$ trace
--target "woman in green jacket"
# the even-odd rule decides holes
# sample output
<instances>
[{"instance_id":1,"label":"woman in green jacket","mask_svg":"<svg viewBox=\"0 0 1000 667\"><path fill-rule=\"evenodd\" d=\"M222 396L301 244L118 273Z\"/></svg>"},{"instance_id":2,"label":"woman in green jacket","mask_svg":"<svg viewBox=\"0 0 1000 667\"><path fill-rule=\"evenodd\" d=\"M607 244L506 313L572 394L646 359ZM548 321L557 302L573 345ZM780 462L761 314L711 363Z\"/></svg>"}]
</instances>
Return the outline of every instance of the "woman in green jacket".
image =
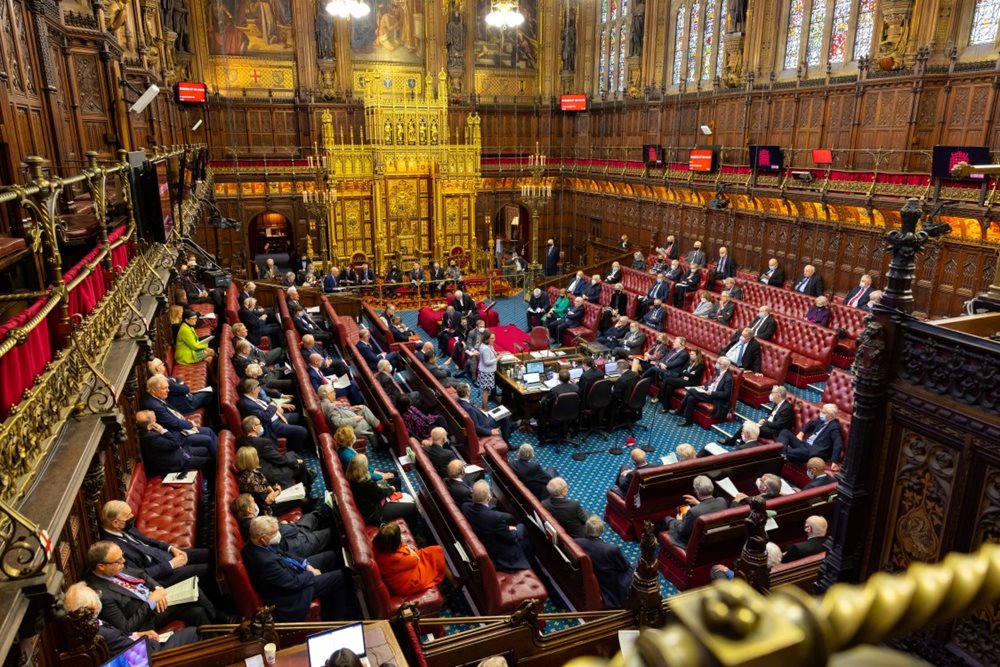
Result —
<instances>
[{"instance_id":1,"label":"woman in green jacket","mask_svg":"<svg viewBox=\"0 0 1000 667\"><path fill-rule=\"evenodd\" d=\"M543 326L547 326L552 322L564 318L570 305L570 301L566 288L560 288L559 295L553 305L543 319Z\"/></svg>"},{"instance_id":2,"label":"woman in green jacket","mask_svg":"<svg viewBox=\"0 0 1000 667\"><path fill-rule=\"evenodd\" d=\"M183 320L178 330L174 353L175 362L179 364L194 364L204 360L210 364L214 356L214 351L208 347L208 339L200 340L195 329L199 315L196 311L188 310L184 312Z\"/></svg>"}]
</instances>

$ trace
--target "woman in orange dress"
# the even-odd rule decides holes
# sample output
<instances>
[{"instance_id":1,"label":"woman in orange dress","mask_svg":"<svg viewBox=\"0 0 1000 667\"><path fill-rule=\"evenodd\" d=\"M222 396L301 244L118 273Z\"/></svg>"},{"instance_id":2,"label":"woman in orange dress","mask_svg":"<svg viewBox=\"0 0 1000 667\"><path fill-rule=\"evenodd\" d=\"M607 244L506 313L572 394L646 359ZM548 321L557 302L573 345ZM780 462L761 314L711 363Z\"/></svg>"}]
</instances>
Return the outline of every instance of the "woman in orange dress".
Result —
<instances>
[{"instance_id":1,"label":"woman in orange dress","mask_svg":"<svg viewBox=\"0 0 1000 667\"><path fill-rule=\"evenodd\" d=\"M395 522L388 522L381 525L378 532L373 538L375 558L383 581L391 593L395 595L406 596L419 594L438 584L446 577L454 586L457 583L447 567L442 546L432 546L421 549L402 544L399 524Z\"/></svg>"}]
</instances>

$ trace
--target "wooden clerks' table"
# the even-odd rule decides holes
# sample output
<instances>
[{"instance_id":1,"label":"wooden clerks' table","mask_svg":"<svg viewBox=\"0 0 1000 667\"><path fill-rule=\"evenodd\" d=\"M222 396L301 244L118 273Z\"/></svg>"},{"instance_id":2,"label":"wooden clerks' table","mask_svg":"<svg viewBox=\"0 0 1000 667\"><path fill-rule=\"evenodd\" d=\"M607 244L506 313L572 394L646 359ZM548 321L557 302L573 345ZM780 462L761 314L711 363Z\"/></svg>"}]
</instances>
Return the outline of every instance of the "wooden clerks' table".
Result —
<instances>
[{"instance_id":1,"label":"wooden clerks' table","mask_svg":"<svg viewBox=\"0 0 1000 667\"><path fill-rule=\"evenodd\" d=\"M367 662L370 667L378 667L382 665L393 665L397 667L408 667L408 663L396 639L389 622L384 620L377 621L366 621L364 625L364 634ZM302 643L285 649L278 650L274 667L309 667L309 662L306 643ZM233 664L231 667L244 667L244 662ZM309 634L317 634L324 631L320 628Z\"/></svg>"},{"instance_id":2,"label":"wooden clerks' table","mask_svg":"<svg viewBox=\"0 0 1000 667\"><path fill-rule=\"evenodd\" d=\"M503 394L502 403L511 411L513 419L527 420L538 417L541 400L548 392L548 388L543 385L538 387L527 387L522 379L518 377L520 367L533 363L542 363L544 368L543 381L551 370L552 377L557 377L559 369L579 367L583 354L576 348L556 348L551 351L554 356L539 358L533 357L530 352L502 356L498 365L496 381Z\"/></svg>"}]
</instances>

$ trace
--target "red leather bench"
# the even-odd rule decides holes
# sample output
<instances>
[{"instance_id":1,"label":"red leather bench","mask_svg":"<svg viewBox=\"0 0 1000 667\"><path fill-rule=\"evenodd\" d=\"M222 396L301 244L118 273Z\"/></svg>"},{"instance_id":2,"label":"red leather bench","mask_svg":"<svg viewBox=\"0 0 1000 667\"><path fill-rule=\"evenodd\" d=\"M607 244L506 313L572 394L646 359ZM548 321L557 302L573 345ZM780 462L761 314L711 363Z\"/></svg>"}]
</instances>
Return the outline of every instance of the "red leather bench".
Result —
<instances>
[{"instance_id":1,"label":"red leather bench","mask_svg":"<svg viewBox=\"0 0 1000 667\"><path fill-rule=\"evenodd\" d=\"M637 540L642 533L644 520L658 521L669 515L675 515L677 507L683 503L682 496L692 493L692 480L699 475L706 475L714 480L728 477L739 487L751 482L764 473L780 473L784 461L781 456L782 445L774 443L753 448L665 465L651 465L634 473L624 497L610 489L606 494L607 502L603 520L625 540Z\"/></svg>"},{"instance_id":2,"label":"red leather bench","mask_svg":"<svg viewBox=\"0 0 1000 667\"><path fill-rule=\"evenodd\" d=\"M320 434L320 450L329 488L334 495L336 504L335 510L340 518L345 538L345 547L355 579L356 587L363 592L369 619L386 619L395 614L403 604L414 603L422 616L434 616L443 605L443 596L435 586L419 595L403 596L391 595L382 580L370 541L377 531L376 527L366 525L354 502L350 487L343 472L333 439L328 433ZM401 519L396 521L400 526L404 545L417 546L405 522Z\"/></svg>"},{"instance_id":3,"label":"red leather bench","mask_svg":"<svg viewBox=\"0 0 1000 667\"><path fill-rule=\"evenodd\" d=\"M159 477L147 479L142 462L137 462L133 469L125 499L136 518L136 526L144 535L184 548L195 547L199 517L199 507L202 484L202 476L200 471L192 484L164 484Z\"/></svg>"},{"instance_id":4,"label":"red leather bench","mask_svg":"<svg viewBox=\"0 0 1000 667\"><path fill-rule=\"evenodd\" d=\"M841 417L848 417L852 414L854 401L853 378L851 374L839 369L833 369L827 381L826 386L819 402L821 404L831 403L837 406Z\"/></svg>"},{"instance_id":5,"label":"red leather bench","mask_svg":"<svg viewBox=\"0 0 1000 667\"><path fill-rule=\"evenodd\" d=\"M230 283L226 291L226 315L228 324L232 326L241 321L238 314L241 306L239 302L239 291L235 283Z\"/></svg>"},{"instance_id":6,"label":"red leather bench","mask_svg":"<svg viewBox=\"0 0 1000 667\"><path fill-rule=\"evenodd\" d=\"M192 364L174 364L173 346L168 346L167 351L166 358L164 362L168 370L168 374L172 377L179 377L187 384L191 391L197 391L208 385L208 364L204 361Z\"/></svg>"},{"instance_id":7,"label":"red leather bench","mask_svg":"<svg viewBox=\"0 0 1000 667\"><path fill-rule=\"evenodd\" d=\"M864 319L870 313L862 309L840 304L833 304L830 306L832 313L831 327L838 330L842 329L847 336L837 339L832 358L833 364L839 368L849 369L853 363L857 348L857 338L865 327Z\"/></svg>"},{"instance_id":8,"label":"red leather bench","mask_svg":"<svg viewBox=\"0 0 1000 667\"><path fill-rule=\"evenodd\" d=\"M230 510L231 503L240 494L232 466L235 458L235 439L232 433L224 430L220 432L218 445L219 455L216 490L217 494L216 510L217 552L218 565L221 572L226 591L233 599L240 614L245 618L251 617L264 603L253 587L242 560L242 550L244 543L237 520ZM321 621L321 607L319 599L313 599L305 620L312 621Z\"/></svg>"},{"instance_id":9,"label":"red leather bench","mask_svg":"<svg viewBox=\"0 0 1000 667\"><path fill-rule=\"evenodd\" d=\"M686 548L678 547L671 539L668 531L661 532L658 539L660 546L658 559L660 572L681 591L709 583L711 566L717 563L730 563L738 557L746 540L746 528L744 524L750 510L748 504L697 517ZM767 500L767 510L776 512L777 528L768 532L768 539L782 547L805 539L802 528L805 518L814 515L830 516L836 496L836 483Z\"/></svg>"},{"instance_id":10,"label":"red leather bench","mask_svg":"<svg viewBox=\"0 0 1000 667\"><path fill-rule=\"evenodd\" d=\"M488 446L484 454L485 465L491 472L492 486L497 503L523 522L537 557L577 611L604 610L599 584L594 573L591 559L531 492L520 480L508 464L505 453ZM542 521L542 526L536 525L532 519L535 515Z\"/></svg>"},{"instance_id":11,"label":"red leather bench","mask_svg":"<svg viewBox=\"0 0 1000 667\"><path fill-rule=\"evenodd\" d=\"M436 310L430 307L423 307L418 313L418 324L430 337L436 337L440 330L440 323L444 315L445 309ZM500 321L499 315L494 308L486 312L486 307L485 302L481 301L476 304L479 315L486 323L487 327L499 326ZM453 294L449 294L447 298L447 303L450 304L453 298Z\"/></svg>"},{"instance_id":12,"label":"red leather bench","mask_svg":"<svg viewBox=\"0 0 1000 667\"><path fill-rule=\"evenodd\" d=\"M342 347L345 362L349 364L353 363L353 367L358 376L358 384L367 405L383 425L384 431L388 438L390 445L396 456L403 456L409 443L409 434L400 414L379 383L363 358L356 348L354 342L348 342Z\"/></svg>"},{"instance_id":13,"label":"red leather bench","mask_svg":"<svg viewBox=\"0 0 1000 667\"><path fill-rule=\"evenodd\" d=\"M411 444L417 458L415 466L423 488L420 493L422 504L430 520L461 576L480 613L488 615L502 615L511 613L527 600L535 600L540 613L549 594L535 573L530 569L513 572L500 572L496 570L490 557L424 452L415 438Z\"/></svg>"},{"instance_id":14,"label":"red leather bench","mask_svg":"<svg viewBox=\"0 0 1000 667\"><path fill-rule=\"evenodd\" d=\"M647 272L641 272L630 268L622 267L622 282L625 290L636 295L646 295L655 280L655 276Z\"/></svg>"},{"instance_id":15,"label":"red leather bench","mask_svg":"<svg viewBox=\"0 0 1000 667\"><path fill-rule=\"evenodd\" d=\"M804 558L784 563L779 563L770 570L770 583L772 589L782 586L793 585L797 586L808 593L812 593L814 585L818 577L819 570L825 558L826 552L821 552Z\"/></svg>"},{"instance_id":16,"label":"red leather bench","mask_svg":"<svg viewBox=\"0 0 1000 667\"><path fill-rule=\"evenodd\" d=\"M218 388L222 422L231 431L238 436L243 435L241 423L242 419L237 406L239 397L237 387L239 379L232 363L232 357L234 352L232 331L229 324L224 324L221 331L218 352L218 365L219 379Z\"/></svg>"},{"instance_id":17,"label":"red leather bench","mask_svg":"<svg viewBox=\"0 0 1000 667\"><path fill-rule=\"evenodd\" d=\"M325 295L321 295L321 309L331 323L337 344L342 348L348 342L356 343L359 339L359 327L357 322L351 316L339 316Z\"/></svg>"}]
</instances>

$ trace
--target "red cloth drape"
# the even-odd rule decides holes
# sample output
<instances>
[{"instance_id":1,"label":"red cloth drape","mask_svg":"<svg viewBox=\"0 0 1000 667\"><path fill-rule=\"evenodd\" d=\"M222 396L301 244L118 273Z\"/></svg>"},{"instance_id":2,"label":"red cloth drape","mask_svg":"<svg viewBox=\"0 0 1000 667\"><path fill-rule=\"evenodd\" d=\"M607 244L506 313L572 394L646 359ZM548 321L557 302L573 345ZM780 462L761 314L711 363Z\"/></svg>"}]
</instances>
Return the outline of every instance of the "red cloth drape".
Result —
<instances>
[{"instance_id":1,"label":"red cloth drape","mask_svg":"<svg viewBox=\"0 0 1000 667\"><path fill-rule=\"evenodd\" d=\"M105 270L99 266L68 294L68 307L70 317L77 314L85 316L101 300L107 289L107 284L105 278ZM68 284L78 276L87 264L93 262L101 250L96 248L64 274L64 282ZM52 316L59 316L57 311L53 311Z\"/></svg>"},{"instance_id":2,"label":"red cloth drape","mask_svg":"<svg viewBox=\"0 0 1000 667\"><path fill-rule=\"evenodd\" d=\"M49 334L49 326L47 320L43 320L29 335L25 343L17 345L6 354L0 358L0 378L4 378L0 385L0 417L5 419L11 406L19 402L24 390L32 385L36 376L41 373L44 367L52 358L52 347ZM30 307L12 319L0 325L0 340L4 339L10 330L21 327L41 310L45 303L45 299L39 299Z\"/></svg>"}]
</instances>

